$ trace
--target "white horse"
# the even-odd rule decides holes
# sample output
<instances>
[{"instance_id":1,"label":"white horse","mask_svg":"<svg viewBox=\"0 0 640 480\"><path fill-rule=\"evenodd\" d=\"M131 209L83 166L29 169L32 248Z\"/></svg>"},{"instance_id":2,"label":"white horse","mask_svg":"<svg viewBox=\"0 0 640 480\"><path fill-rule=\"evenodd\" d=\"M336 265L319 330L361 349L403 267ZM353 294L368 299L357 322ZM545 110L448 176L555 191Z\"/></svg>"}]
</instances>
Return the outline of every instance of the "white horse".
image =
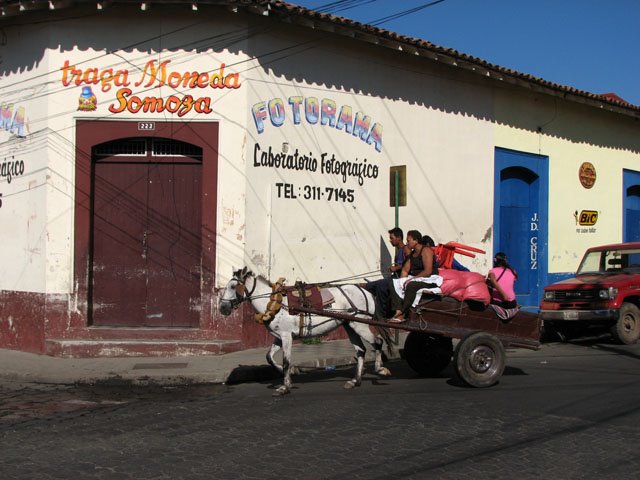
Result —
<instances>
[{"instance_id":1,"label":"white horse","mask_svg":"<svg viewBox=\"0 0 640 480\"><path fill-rule=\"evenodd\" d=\"M320 316L308 315L303 316L303 326L300 325L300 316L289 314L286 297L282 302L282 307L272 320L263 323L275 339L266 357L269 364L284 375L284 382L275 392L274 397L290 393L292 385L291 375L292 371L291 355L293 340L297 338L306 338L326 335L340 326L344 327L356 352L357 363L356 376L345 383L344 388L348 389L361 385L366 349L362 340L366 340L375 349L375 370L378 375L390 375L389 370L382 365L382 338L374 336L367 324ZM246 268L235 271L231 280L227 283L219 302L219 312L228 316L241 302L249 300L257 313L265 313L272 293L271 283L261 276L256 276ZM339 288L335 287L328 288L335 301L331 308L333 311L352 314L357 317L371 318L375 308L374 299L370 293L355 285L344 285ZM282 347L283 353L283 364L279 366L273 357Z\"/></svg>"}]
</instances>

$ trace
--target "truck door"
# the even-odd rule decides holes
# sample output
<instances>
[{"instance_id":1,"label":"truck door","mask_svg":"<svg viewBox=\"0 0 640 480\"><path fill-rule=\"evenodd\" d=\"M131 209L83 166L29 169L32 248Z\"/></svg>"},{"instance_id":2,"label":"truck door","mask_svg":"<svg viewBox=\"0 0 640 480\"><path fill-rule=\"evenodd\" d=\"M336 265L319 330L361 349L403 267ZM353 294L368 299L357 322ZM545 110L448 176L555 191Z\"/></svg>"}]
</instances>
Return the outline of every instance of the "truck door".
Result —
<instances>
[{"instance_id":1,"label":"truck door","mask_svg":"<svg viewBox=\"0 0 640 480\"><path fill-rule=\"evenodd\" d=\"M636 242L640 241L640 172L629 170L623 170L623 242Z\"/></svg>"}]
</instances>

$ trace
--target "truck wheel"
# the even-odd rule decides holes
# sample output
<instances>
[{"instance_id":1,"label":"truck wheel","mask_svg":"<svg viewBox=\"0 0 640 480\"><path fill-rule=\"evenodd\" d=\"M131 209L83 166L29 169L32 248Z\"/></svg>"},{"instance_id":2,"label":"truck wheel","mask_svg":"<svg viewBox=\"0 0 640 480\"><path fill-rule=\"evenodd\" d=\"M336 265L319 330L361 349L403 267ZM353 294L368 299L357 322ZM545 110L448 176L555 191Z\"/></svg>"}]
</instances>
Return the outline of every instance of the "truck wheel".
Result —
<instances>
[{"instance_id":1,"label":"truck wheel","mask_svg":"<svg viewBox=\"0 0 640 480\"><path fill-rule=\"evenodd\" d=\"M413 331L408 334L404 344L404 358L410 367L417 373L422 376L436 376L450 364L453 350L452 342L451 338L422 332L417 332Z\"/></svg>"},{"instance_id":2,"label":"truck wheel","mask_svg":"<svg viewBox=\"0 0 640 480\"><path fill-rule=\"evenodd\" d=\"M640 337L640 309L634 304L625 302L622 305L619 312L619 317L616 323L612 326L611 331L614 338L621 343L627 345L636 343Z\"/></svg>"},{"instance_id":3,"label":"truck wheel","mask_svg":"<svg viewBox=\"0 0 640 480\"><path fill-rule=\"evenodd\" d=\"M454 356L454 365L458 377L468 385L479 388L491 386L495 384L503 373L505 366L505 350L501 342L494 336L488 333L482 332L476 332L466 335L458 344Z\"/></svg>"}]
</instances>

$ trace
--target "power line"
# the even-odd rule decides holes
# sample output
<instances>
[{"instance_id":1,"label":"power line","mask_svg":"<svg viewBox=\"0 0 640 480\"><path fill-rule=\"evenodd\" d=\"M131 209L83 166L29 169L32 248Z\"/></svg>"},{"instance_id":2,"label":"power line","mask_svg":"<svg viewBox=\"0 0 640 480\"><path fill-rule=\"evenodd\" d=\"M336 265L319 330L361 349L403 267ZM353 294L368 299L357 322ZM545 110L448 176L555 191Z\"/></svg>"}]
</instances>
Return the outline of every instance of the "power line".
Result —
<instances>
[{"instance_id":1,"label":"power line","mask_svg":"<svg viewBox=\"0 0 640 480\"><path fill-rule=\"evenodd\" d=\"M368 4L376 2L380 0L360 0L360 3L355 3L351 5L347 5L341 8L336 9L334 12L335 13L343 11L362 6Z\"/></svg>"},{"instance_id":2,"label":"power line","mask_svg":"<svg viewBox=\"0 0 640 480\"><path fill-rule=\"evenodd\" d=\"M369 25L377 26L417 12L432 6L436 5L445 1L446 0L435 0L419 6L414 8L399 12L373 21Z\"/></svg>"},{"instance_id":3,"label":"power line","mask_svg":"<svg viewBox=\"0 0 640 480\"><path fill-rule=\"evenodd\" d=\"M215 48L216 43L228 47L230 41L235 42L248 40L258 34L266 32L270 29L261 28L261 29L250 29L245 32L227 32L223 34L202 38L185 44L173 46L173 49L185 49L190 47L196 50L200 48ZM133 63L138 59L125 59L117 53L132 48L176 33L195 26L204 22L196 22L160 35L153 36L109 52L103 53L75 64L80 65L110 55L116 55L131 65L138 67ZM405 16L445 1L443 0L436 0L423 5L375 20L370 24L379 25ZM338 0L324 5L317 8L339 8L343 10L353 8L369 3L375 2L380 0ZM5 91L7 89L54 73L58 70L37 75L26 80L25 79L0 87L0 91L4 90L3 95L10 95L15 92ZM257 57L237 62L228 66L235 66L249 62L255 59L267 57L295 47L288 48L267 52ZM196 56L199 52L195 52L190 55L184 55L185 52L176 52L167 58L180 58L183 63ZM64 90L64 87L59 87L53 91L49 90L39 95L30 95L29 100L46 97ZM216 42L209 44L205 42L216 38ZM285 55L276 60L283 60L291 55ZM304 43L314 43L320 40L316 40ZM116 66L120 63L114 63L110 66ZM252 70L256 66L244 71ZM54 81L46 83L54 83Z\"/></svg>"},{"instance_id":4,"label":"power line","mask_svg":"<svg viewBox=\"0 0 640 480\"><path fill-rule=\"evenodd\" d=\"M344 11L349 10L380 1L381 0L338 0L316 7L314 7L313 10L325 13L333 14ZM371 25L378 26L405 16L410 15L432 6L436 5L445 1L446 0L435 0L424 4L377 19L370 22L362 22Z\"/></svg>"},{"instance_id":5,"label":"power line","mask_svg":"<svg viewBox=\"0 0 640 480\"><path fill-rule=\"evenodd\" d=\"M270 28L263 28L254 30L250 29L242 29L235 32L236 37L232 39L229 32L229 36L223 35L199 39L194 42L190 42L186 44L172 46L168 51L168 57L176 58L180 56L180 61L185 62L200 55L199 48L215 48L216 43L222 44L225 48L231 40L238 42L249 39L257 35L269 33ZM240 60L228 66L236 65L249 64L244 72L257 68L263 68L267 65L282 61L295 55L299 55L303 52L313 48L320 42L331 35L324 35L309 41L262 53L255 56ZM380 0L343 0L338 2L333 2L335 11L339 11L367 4L373 3ZM96 59L109 55L120 56L117 52L121 52L126 49L131 48L132 50L133 45L120 48L112 52L107 52L93 57ZM202 43L201 47L194 47L192 52L177 52L178 49L184 48L188 45L192 45ZM73 157L74 151L66 152L65 144L60 144L58 148L63 152ZM417 10L413 8L409 11L397 13L393 16L403 15L407 15L422 8L426 8L426 5ZM54 118L56 116L67 116L70 112L60 112L56 115L47 117L43 120ZM136 59L127 59L121 57L124 62L132 65ZM166 38L166 34L154 37L148 41L158 38ZM210 144L210 139L201 139L203 143ZM85 168L76 164L76 170ZM41 96L57 93L50 91ZM54 185L53 188L62 192L59 188ZM186 120L185 124L191 123L192 120ZM90 59L77 64L85 63L92 60ZM70 144L67 148L71 149L74 145ZM135 42L139 45L146 41ZM390 21L385 18L378 21ZM257 62L257 65L251 65L252 62ZM85 156L90 152L82 152ZM19 193L23 193L23 191L12 193L14 194ZM432 2L433 5L441 2ZM173 55L171 55L171 50L174 50ZM57 91L64 90L60 87ZM179 88L174 88L177 93ZM64 195L69 195L66 191ZM171 219L166 220L171 222ZM74 128L72 126L67 128ZM153 88L147 89L152 90Z\"/></svg>"},{"instance_id":6,"label":"power line","mask_svg":"<svg viewBox=\"0 0 640 480\"><path fill-rule=\"evenodd\" d=\"M191 48L195 51L190 54L176 51L165 58L180 58L181 62L186 62L190 59L197 56L200 49L214 49L218 45L228 46L230 41L234 43L247 40L257 35L267 33L271 29L262 27L257 29L239 30L202 38L187 43L172 46L171 50ZM314 45L329 35L306 42L262 53L256 56L238 61L228 65L228 67L238 66L260 59L260 64L249 67L237 73L245 73L256 68L261 68L299 54L314 47ZM110 54L120 57L124 62L134 66L135 59L127 59L116 53L168 35L163 35L158 35L112 51L94 56L93 60L104 57ZM376 21L381 23L413 13L442 2L445 0L437 0L393 15L382 18ZM340 0L326 5L337 7L341 6L345 8L349 6L353 7L379 0ZM36 96L30 95L30 99L46 97L67 89L60 87L52 91L48 91ZM63 111L56 114L38 119L38 121L47 121L57 117L67 116L72 111ZM172 34L197 25L203 22L197 22L173 30L167 33ZM85 59L77 64L88 63L91 59ZM138 93L154 90L153 86ZM43 76L39 74L29 80L36 79ZM182 93L178 88L172 87L175 92ZM113 115L109 114L99 118L106 118ZM113 63L114 66L122 63ZM68 128L74 128L71 124ZM215 39L213 43L208 42ZM8 86L18 85L16 83Z\"/></svg>"},{"instance_id":7,"label":"power line","mask_svg":"<svg viewBox=\"0 0 640 480\"><path fill-rule=\"evenodd\" d=\"M340 11L348 10L354 8L367 4L372 3L379 1L380 0L338 0L322 5L313 8L313 10L325 13L336 13Z\"/></svg>"}]
</instances>

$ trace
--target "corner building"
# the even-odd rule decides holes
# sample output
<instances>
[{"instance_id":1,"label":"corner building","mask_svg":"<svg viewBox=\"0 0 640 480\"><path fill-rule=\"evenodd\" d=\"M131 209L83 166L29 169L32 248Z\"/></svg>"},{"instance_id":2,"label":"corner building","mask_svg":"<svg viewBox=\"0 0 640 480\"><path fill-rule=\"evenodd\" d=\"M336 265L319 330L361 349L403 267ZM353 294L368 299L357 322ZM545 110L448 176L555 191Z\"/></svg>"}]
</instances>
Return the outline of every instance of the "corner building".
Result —
<instances>
[{"instance_id":1,"label":"corner building","mask_svg":"<svg viewBox=\"0 0 640 480\"><path fill-rule=\"evenodd\" d=\"M586 246L640 238L640 109L613 96L588 93L509 70L431 43L281 2L264 0L60 2L1 2L0 153L0 347L61 356L96 356L217 354L271 343L246 306L227 318L216 312L219 292L236 268L246 266L268 278L322 282L383 271L390 256L385 233L397 220L404 230L417 229L440 242L456 241L485 250L487 255L461 259L469 268L486 274L494 251L505 251L519 272L518 302L535 309L543 286L573 272Z\"/></svg>"}]
</instances>

